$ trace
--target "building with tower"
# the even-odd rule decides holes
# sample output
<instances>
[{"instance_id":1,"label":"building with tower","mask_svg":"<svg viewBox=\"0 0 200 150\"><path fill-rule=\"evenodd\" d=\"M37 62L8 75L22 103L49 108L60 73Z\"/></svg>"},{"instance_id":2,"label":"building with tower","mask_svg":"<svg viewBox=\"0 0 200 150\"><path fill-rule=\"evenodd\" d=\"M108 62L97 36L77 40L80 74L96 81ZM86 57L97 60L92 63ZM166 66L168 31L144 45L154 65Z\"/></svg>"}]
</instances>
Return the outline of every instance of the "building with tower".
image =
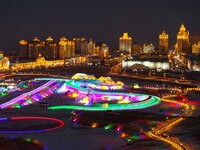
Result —
<instances>
[{"instance_id":1,"label":"building with tower","mask_svg":"<svg viewBox=\"0 0 200 150\"><path fill-rule=\"evenodd\" d=\"M169 47L168 40L169 42L169 38L168 34L164 33L166 32L164 31L160 34L159 35L159 49L161 53L165 52L163 53L168 52Z\"/></svg>"},{"instance_id":2,"label":"building with tower","mask_svg":"<svg viewBox=\"0 0 200 150\"><path fill-rule=\"evenodd\" d=\"M132 38L127 34L129 33L124 33L122 37L119 38L119 50L122 52L129 52L127 53L131 54L132 40Z\"/></svg>"},{"instance_id":3,"label":"building with tower","mask_svg":"<svg viewBox=\"0 0 200 150\"><path fill-rule=\"evenodd\" d=\"M182 24L178 32L177 37L177 42L175 46L175 50L176 54L191 54L191 46L189 40L189 31L186 31L186 29L184 25Z\"/></svg>"}]
</instances>

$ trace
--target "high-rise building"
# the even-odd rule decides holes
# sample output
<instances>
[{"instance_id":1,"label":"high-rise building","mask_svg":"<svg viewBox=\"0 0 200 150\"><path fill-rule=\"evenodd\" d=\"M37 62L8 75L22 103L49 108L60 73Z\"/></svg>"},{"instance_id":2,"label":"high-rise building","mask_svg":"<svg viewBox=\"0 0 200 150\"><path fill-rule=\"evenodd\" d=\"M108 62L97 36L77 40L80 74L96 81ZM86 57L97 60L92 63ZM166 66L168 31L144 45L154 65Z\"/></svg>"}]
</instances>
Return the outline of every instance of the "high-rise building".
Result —
<instances>
[{"instance_id":1,"label":"high-rise building","mask_svg":"<svg viewBox=\"0 0 200 150\"><path fill-rule=\"evenodd\" d=\"M68 39L63 36L60 40L59 45L59 58L62 59L73 57L74 57L75 45L73 41L66 40Z\"/></svg>"},{"instance_id":2,"label":"high-rise building","mask_svg":"<svg viewBox=\"0 0 200 150\"><path fill-rule=\"evenodd\" d=\"M45 55L45 50L44 52L45 46L45 42L40 42L39 38L35 37L32 42L31 41L28 45L28 58L33 59L37 58L39 55L40 54L43 58Z\"/></svg>"},{"instance_id":3,"label":"high-rise building","mask_svg":"<svg viewBox=\"0 0 200 150\"><path fill-rule=\"evenodd\" d=\"M20 43L19 48L19 52L20 58L28 58L28 41L24 40L22 40L18 43Z\"/></svg>"},{"instance_id":4,"label":"high-rise building","mask_svg":"<svg viewBox=\"0 0 200 150\"><path fill-rule=\"evenodd\" d=\"M175 46L175 50L177 54L190 54L191 52L191 48L189 40L189 31L186 31L186 29L184 25L182 24L178 32L177 37L177 42Z\"/></svg>"},{"instance_id":5,"label":"high-rise building","mask_svg":"<svg viewBox=\"0 0 200 150\"><path fill-rule=\"evenodd\" d=\"M131 54L132 38L127 34L129 33L124 33L122 37L119 38L119 50L122 52L129 52L127 53Z\"/></svg>"},{"instance_id":6,"label":"high-rise building","mask_svg":"<svg viewBox=\"0 0 200 150\"><path fill-rule=\"evenodd\" d=\"M169 45L168 44L169 37L168 34L165 33L165 31L163 31L162 34L159 34L159 48L160 52L168 52Z\"/></svg>"},{"instance_id":7,"label":"high-rise building","mask_svg":"<svg viewBox=\"0 0 200 150\"><path fill-rule=\"evenodd\" d=\"M95 44L92 40L91 38L88 44L88 53L90 54L94 54L95 48Z\"/></svg>"},{"instance_id":8,"label":"high-rise building","mask_svg":"<svg viewBox=\"0 0 200 150\"><path fill-rule=\"evenodd\" d=\"M88 44L86 39L84 38L73 38L73 42L75 43L75 54L87 54L88 52Z\"/></svg>"},{"instance_id":9,"label":"high-rise building","mask_svg":"<svg viewBox=\"0 0 200 150\"><path fill-rule=\"evenodd\" d=\"M85 38L81 38L81 54L87 54L88 52L88 43L86 39Z\"/></svg>"},{"instance_id":10,"label":"high-rise building","mask_svg":"<svg viewBox=\"0 0 200 150\"><path fill-rule=\"evenodd\" d=\"M57 42L56 44L51 36L50 36L46 39L45 48L45 58L48 59L54 59L58 58L58 49Z\"/></svg>"},{"instance_id":11,"label":"high-rise building","mask_svg":"<svg viewBox=\"0 0 200 150\"><path fill-rule=\"evenodd\" d=\"M73 41L69 41L68 39L66 47L66 58L74 57L75 55L75 45Z\"/></svg>"},{"instance_id":12,"label":"high-rise building","mask_svg":"<svg viewBox=\"0 0 200 150\"><path fill-rule=\"evenodd\" d=\"M81 54L81 38L73 38L73 40L75 44L75 54Z\"/></svg>"},{"instance_id":13,"label":"high-rise building","mask_svg":"<svg viewBox=\"0 0 200 150\"><path fill-rule=\"evenodd\" d=\"M65 38L64 36L60 38L59 47L59 58L62 59L66 58L66 48L67 42L67 38Z\"/></svg>"},{"instance_id":14,"label":"high-rise building","mask_svg":"<svg viewBox=\"0 0 200 150\"><path fill-rule=\"evenodd\" d=\"M106 44L102 44L101 51L100 49L100 54L99 54L101 58L107 58L109 54L109 46L108 48Z\"/></svg>"}]
</instances>

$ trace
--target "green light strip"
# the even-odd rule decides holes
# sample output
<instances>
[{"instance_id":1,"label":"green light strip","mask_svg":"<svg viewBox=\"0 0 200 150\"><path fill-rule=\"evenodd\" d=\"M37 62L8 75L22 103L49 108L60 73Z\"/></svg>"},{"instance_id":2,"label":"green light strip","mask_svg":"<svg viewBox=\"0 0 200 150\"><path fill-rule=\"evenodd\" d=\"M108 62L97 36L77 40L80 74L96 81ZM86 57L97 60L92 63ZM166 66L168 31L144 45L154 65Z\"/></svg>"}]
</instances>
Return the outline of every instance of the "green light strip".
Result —
<instances>
[{"instance_id":1,"label":"green light strip","mask_svg":"<svg viewBox=\"0 0 200 150\"><path fill-rule=\"evenodd\" d=\"M70 105L56 106L52 106L47 109L49 109L53 110L66 109L83 110L88 111L98 111L115 110L126 110L141 109L146 108L157 104L161 101L160 100L158 97L154 96L153 95L152 99L149 100L136 103L124 104L94 104L90 106L86 106Z\"/></svg>"}]
</instances>

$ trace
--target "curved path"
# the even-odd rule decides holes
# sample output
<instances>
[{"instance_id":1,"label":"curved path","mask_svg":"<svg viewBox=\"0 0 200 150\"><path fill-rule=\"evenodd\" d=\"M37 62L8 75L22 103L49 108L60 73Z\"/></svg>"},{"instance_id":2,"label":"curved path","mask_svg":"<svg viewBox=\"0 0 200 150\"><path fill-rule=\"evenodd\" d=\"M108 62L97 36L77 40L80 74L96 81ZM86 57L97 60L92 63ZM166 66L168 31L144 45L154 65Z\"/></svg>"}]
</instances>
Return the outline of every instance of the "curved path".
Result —
<instances>
[{"instance_id":1,"label":"curved path","mask_svg":"<svg viewBox=\"0 0 200 150\"><path fill-rule=\"evenodd\" d=\"M165 102L170 102L175 103L181 105L185 108L184 114L183 114L179 117L170 119L158 126L152 129L152 131L150 131L146 134L151 138L160 140L169 144L176 149L181 150L190 150L190 148L186 145L185 145L179 141L178 141L173 138L163 136L162 134L166 131L170 129L179 123L184 120L184 117L191 115L193 111L193 107L190 105L179 101L175 101L166 99L160 99ZM172 95L171 96L167 96L164 98L172 97Z\"/></svg>"}]
</instances>

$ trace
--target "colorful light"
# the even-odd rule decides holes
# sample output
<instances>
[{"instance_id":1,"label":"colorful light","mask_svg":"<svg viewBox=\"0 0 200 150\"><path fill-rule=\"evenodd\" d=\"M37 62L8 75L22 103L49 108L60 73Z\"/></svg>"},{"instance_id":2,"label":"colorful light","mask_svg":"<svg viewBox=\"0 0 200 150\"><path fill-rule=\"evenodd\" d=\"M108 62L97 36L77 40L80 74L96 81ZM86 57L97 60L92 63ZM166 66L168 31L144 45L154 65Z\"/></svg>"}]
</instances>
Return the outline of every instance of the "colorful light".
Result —
<instances>
[{"instance_id":1,"label":"colorful light","mask_svg":"<svg viewBox=\"0 0 200 150\"><path fill-rule=\"evenodd\" d=\"M91 126L92 128L96 128L98 125L98 123L96 122L92 123Z\"/></svg>"},{"instance_id":2,"label":"colorful light","mask_svg":"<svg viewBox=\"0 0 200 150\"><path fill-rule=\"evenodd\" d=\"M136 103L124 104L107 104L107 107L104 107L104 104L93 104L89 106L85 106L71 105L54 106L49 107L48 109L54 110L63 109L72 109L77 110L94 111L99 111L116 110L127 110L136 109L140 109L152 106L158 104L160 101L158 97L153 97L149 100Z\"/></svg>"},{"instance_id":3,"label":"colorful light","mask_svg":"<svg viewBox=\"0 0 200 150\"><path fill-rule=\"evenodd\" d=\"M0 121L7 121L11 120L12 121L21 120L25 121L23 120L40 120L49 121L53 121L57 123L58 125L54 127L44 129L40 130L41 129L35 130L26 130L18 131L20 130L16 131L2 130L0 130L0 133L27 133L38 132L42 132L54 130L58 129L64 126L64 122L61 120L54 118L42 117L38 117L32 116L30 117L18 117L4 118L0 118Z\"/></svg>"}]
</instances>

